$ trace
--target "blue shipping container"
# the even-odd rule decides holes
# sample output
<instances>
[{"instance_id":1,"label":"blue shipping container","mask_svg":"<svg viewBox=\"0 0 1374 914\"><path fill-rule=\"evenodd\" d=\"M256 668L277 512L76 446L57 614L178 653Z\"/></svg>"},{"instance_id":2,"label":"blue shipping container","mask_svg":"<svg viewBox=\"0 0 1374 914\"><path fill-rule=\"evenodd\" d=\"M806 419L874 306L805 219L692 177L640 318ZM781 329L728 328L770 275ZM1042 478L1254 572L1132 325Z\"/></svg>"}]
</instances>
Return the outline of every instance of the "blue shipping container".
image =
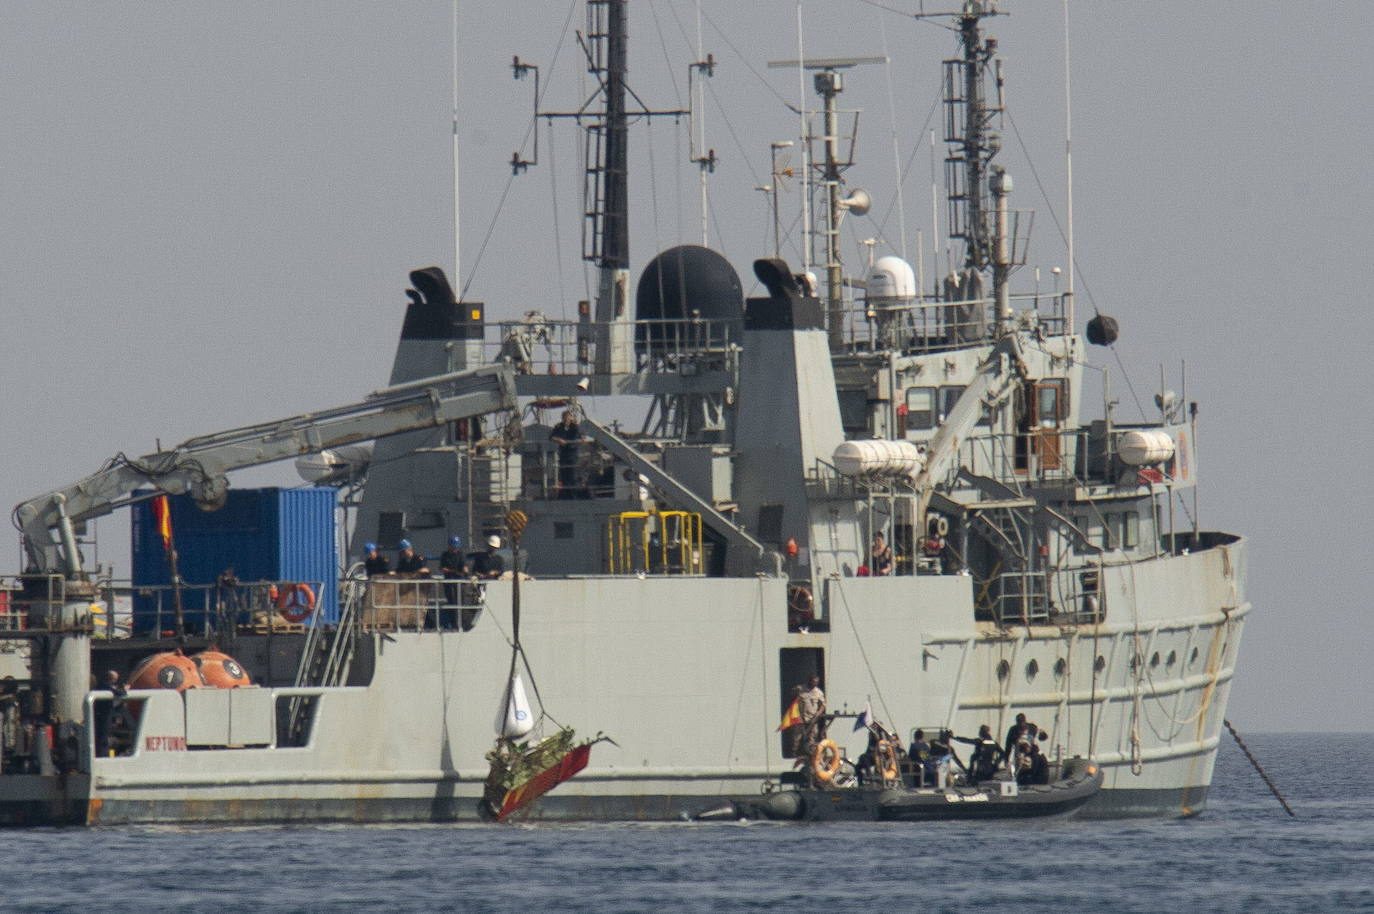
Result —
<instances>
[{"instance_id":1,"label":"blue shipping container","mask_svg":"<svg viewBox=\"0 0 1374 914\"><path fill-rule=\"evenodd\" d=\"M336 547L336 489L323 487L290 489L274 488L230 489L225 507L213 512L201 511L187 495L168 497L180 575L185 585L214 585L221 573L232 566L239 582L271 581L324 582L316 611L324 622L338 620L338 565ZM165 587L171 584L169 565L150 500L133 504L131 523L132 544L133 622L136 633L172 629L172 597L166 593L138 594L138 588ZM207 602L212 599L205 590L183 591L183 615L192 633L205 630Z\"/></svg>"}]
</instances>

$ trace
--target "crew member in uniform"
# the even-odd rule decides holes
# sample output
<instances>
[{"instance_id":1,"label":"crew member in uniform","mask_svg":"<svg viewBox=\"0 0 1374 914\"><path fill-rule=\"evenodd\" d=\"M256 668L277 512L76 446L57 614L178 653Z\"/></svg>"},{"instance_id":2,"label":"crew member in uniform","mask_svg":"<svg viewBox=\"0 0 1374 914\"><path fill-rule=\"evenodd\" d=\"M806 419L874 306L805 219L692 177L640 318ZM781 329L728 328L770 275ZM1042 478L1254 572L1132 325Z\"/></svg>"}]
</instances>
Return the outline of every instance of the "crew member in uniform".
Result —
<instances>
[{"instance_id":1,"label":"crew member in uniform","mask_svg":"<svg viewBox=\"0 0 1374 914\"><path fill-rule=\"evenodd\" d=\"M801 736L799 748L802 756L810 759L821 736L821 720L826 706L824 693L820 686L819 676L813 675L808 680L807 687L798 697L798 712L801 719Z\"/></svg>"},{"instance_id":2,"label":"crew member in uniform","mask_svg":"<svg viewBox=\"0 0 1374 914\"><path fill-rule=\"evenodd\" d=\"M583 493L576 481L578 458L577 444L581 439L580 429L575 419L575 410L569 409L563 413L561 422L555 426L550 433L551 440L557 443L559 489L558 498L565 499L580 497Z\"/></svg>"},{"instance_id":3,"label":"crew member in uniform","mask_svg":"<svg viewBox=\"0 0 1374 914\"><path fill-rule=\"evenodd\" d=\"M379 553L377 543L369 542L364 545L365 553L365 572L370 577L376 577L388 574L390 570L390 565L388 559Z\"/></svg>"},{"instance_id":4,"label":"crew member in uniform","mask_svg":"<svg viewBox=\"0 0 1374 914\"><path fill-rule=\"evenodd\" d=\"M883 534L879 532L874 534L871 550L870 566L872 575L877 576L887 576L893 573L893 554L891 548L886 544Z\"/></svg>"},{"instance_id":5,"label":"crew member in uniform","mask_svg":"<svg viewBox=\"0 0 1374 914\"><path fill-rule=\"evenodd\" d=\"M396 571L401 574L425 574L429 573L424 557L413 550L411 542L406 539L402 539L399 544L400 550L398 554Z\"/></svg>"},{"instance_id":6,"label":"crew member in uniform","mask_svg":"<svg viewBox=\"0 0 1374 914\"><path fill-rule=\"evenodd\" d=\"M444 579L456 583L444 583L444 601L447 607L440 610L440 627L452 627L455 614L453 607L460 603L460 585L456 582L467 578L470 573L466 556L461 550L462 538L456 535L450 537L447 548L440 556L440 569Z\"/></svg>"},{"instance_id":7,"label":"crew member in uniform","mask_svg":"<svg viewBox=\"0 0 1374 914\"><path fill-rule=\"evenodd\" d=\"M476 555L473 560L472 567L472 572L477 577L490 580L500 578L505 571L503 558L497 552L502 542L498 535L492 534L487 539L488 548L486 552Z\"/></svg>"}]
</instances>

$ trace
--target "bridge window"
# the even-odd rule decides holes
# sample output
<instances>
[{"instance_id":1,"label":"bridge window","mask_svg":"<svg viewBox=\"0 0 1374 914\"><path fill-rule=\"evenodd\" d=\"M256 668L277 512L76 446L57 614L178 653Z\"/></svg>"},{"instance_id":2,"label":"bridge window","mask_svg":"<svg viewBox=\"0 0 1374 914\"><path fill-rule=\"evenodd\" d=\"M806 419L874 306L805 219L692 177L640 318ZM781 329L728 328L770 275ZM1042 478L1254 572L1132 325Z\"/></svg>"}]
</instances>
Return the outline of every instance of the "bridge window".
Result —
<instances>
[{"instance_id":1,"label":"bridge window","mask_svg":"<svg viewBox=\"0 0 1374 914\"><path fill-rule=\"evenodd\" d=\"M906 398L906 405L907 409L906 424L907 430L924 430L934 428L936 424L936 397L937 389L932 387L916 387L907 389Z\"/></svg>"},{"instance_id":2,"label":"bridge window","mask_svg":"<svg viewBox=\"0 0 1374 914\"><path fill-rule=\"evenodd\" d=\"M962 385L948 385L939 388L939 398L940 402L939 421L944 422L948 418L959 398L967 388ZM981 408L979 418L976 424L980 426L990 426L990 413L985 403Z\"/></svg>"},{"instance_id":3,"label":"bridge window","mask_svg":"<svg viewBox=\"0 0 1374 914\"><path fill-rule=\"evenodd\" d=\"M1135 511L1129 511L1122 514L1121 521L1120 543L1122 548L1129 549L1137 547L1139 542L1139 514Z\"/></svg>"}]
</instances>

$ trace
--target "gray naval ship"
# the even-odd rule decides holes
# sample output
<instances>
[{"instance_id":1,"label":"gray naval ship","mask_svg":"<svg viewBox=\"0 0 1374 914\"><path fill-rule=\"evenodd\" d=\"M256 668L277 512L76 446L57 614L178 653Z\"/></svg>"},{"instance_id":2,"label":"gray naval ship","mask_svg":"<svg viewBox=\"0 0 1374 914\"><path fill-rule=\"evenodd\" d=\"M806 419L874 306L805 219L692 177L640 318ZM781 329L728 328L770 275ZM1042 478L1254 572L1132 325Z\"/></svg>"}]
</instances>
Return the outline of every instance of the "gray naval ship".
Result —
<instances>
[{"instance_id":1,"label":"gray naval ship","mask_svg":"<svg viewBox=\"0 0 1374 914\"><path fill-rule=\"evenodd\" d=\"M777 726L800 684L818 675L831 710L868 708L894 730L1001 731L1021 712L1046 730L1053 759L1090 758L1105 776L1083 816L1188 816L1204 809L1247 604L1245 539L1188 522L1197 474L1197 407L1161 389L1157 422L1119 423L1109 405L1090 418L1081 379L1090 344L1115 340L1115 321L1096 314L1078 334L1072 292L1014 294L1010 277L1024 261L1029 217L1011 208L1012 179L995 161L1001 66L982 27L996 5L969 0L951 15L963 52L943 65L950 232L964 260L932 290L918 288L909 264L884 256L851 278L839 258L842 219L868 202L845 184L836 106L851 59L792 61L810 71L818 97L810 194L818 203L810 237L819 275L768 257L751 266L767 294L745 299L738 272L717 252L689 245L661 253L641 272L632 298L628 251L624 0L591 1L585 50L602 87L600 110L581 113L597 154L588 170L588 257L598 265L598 294L568 323L541 316L489 324L482 304L458 301L440 270L417 270L389 385L355 403L201 437L140 458L113 458L90 477L22 502L15 510L28 561L5 592L0 720L0 823L61 823L457 820L477 817L496 711L509 696L514 576L477 582L364 576L356 565L312 583L308 602L282 604L301 582L220 583L197 615L180 607L195 588L177 586L154 625L115 630L120 584L83 566L84 521L166 492L211 508L224 503L230 470L295 457L338 488L355 558L368 540L389 551L406 538L433 561L452 535L477 544L495 536L510 569L508 511L527 515L520 551L520 636L540 724L608 734L584 770L528 811L546 819L681 819L776 782L800 765ZM604 421L606 397L643 405L638 425ZM860 735L830 733L847 759L863 751ZM107 669L132 682L123 696L104 688ZM337 612L310 611L337 587ZM146 657L164 657L149 680Z\"/></svg>"}]
</instances>

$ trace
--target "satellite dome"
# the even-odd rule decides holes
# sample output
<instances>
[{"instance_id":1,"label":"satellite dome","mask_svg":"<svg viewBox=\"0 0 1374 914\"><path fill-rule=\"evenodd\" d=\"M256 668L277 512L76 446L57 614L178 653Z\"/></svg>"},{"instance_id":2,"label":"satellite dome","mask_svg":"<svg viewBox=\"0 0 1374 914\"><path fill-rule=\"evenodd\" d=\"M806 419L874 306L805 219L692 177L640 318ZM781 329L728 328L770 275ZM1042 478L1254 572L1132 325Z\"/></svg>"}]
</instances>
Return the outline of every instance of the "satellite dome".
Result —
<instances>
[{"instance_id":1,"label":"satellite dome","mask_svg":"<svg viewBox=\"0 0 1374 914\"><path fill-rule=\"evenodd\" d=\"M897 256L889 255L878 259L869 270L866 281L866 300L871 305L889 305L907 304L915 300L917 291L914 272L909 263Z\"/></svg>"},{"instance_id":2,"label":"satellite dome","mask_svg":"<svg viewBox=\"0 0 1374 914\"><path fill-rule=\"evenodd\" d=\"M696 318L713 323L712 335L718 343L722 322L729 322L731 336L735 335L743 313L743 290L738 274L721 254L699 245L681 245L664 251L651 260L642 273L636 290L636 319L642 321L674 321ZM681 331L671 324L655 325L640 324L636 331L637 350L643 355L651 343L667 343L679 338Z\"/></svg>"}]
</instances>

